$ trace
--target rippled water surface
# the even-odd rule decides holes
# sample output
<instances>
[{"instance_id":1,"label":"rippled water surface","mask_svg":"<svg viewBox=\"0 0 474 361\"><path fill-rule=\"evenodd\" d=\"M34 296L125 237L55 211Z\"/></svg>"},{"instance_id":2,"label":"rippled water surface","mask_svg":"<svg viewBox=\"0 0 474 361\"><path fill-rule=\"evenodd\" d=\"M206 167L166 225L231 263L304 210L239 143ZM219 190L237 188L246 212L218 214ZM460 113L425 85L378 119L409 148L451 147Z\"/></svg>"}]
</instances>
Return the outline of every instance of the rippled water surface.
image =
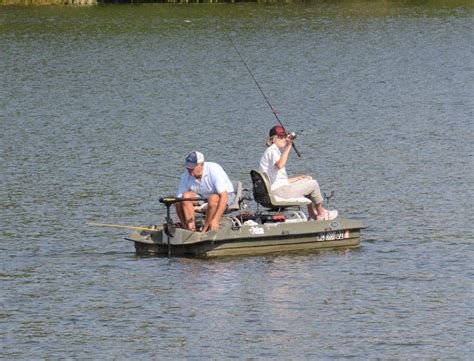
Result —
<instances>
[{"instance_id":1,"label":"rippled water surface","mask_svg":"<svg viewBox=\"0 0 474 361\"><path fill-rule=\"evenodd\" d=\"M469 1L372 2L347 1L271 6L248 4L180 6L170 5L0 8L0 141L1 148L0 359L114 358L177 359L324 359L328 358L471 359L473 354L473 212L474 10ZM205 260L193 259L137 258L124 230L87 227L85 221L139 225L161 223L164 213L157 198L174 192L185 154L196 147L209 159L221 163L232 178L250 185L249 170L257 166L267 132L276 120L228 40L230 34L287 127L300 132L297 143L304 157L291 156L290 172L313 174L326 192L337 191L333 204L343 217L362 219L368 225L358 250Z\"/></svg>"}]
</instances>

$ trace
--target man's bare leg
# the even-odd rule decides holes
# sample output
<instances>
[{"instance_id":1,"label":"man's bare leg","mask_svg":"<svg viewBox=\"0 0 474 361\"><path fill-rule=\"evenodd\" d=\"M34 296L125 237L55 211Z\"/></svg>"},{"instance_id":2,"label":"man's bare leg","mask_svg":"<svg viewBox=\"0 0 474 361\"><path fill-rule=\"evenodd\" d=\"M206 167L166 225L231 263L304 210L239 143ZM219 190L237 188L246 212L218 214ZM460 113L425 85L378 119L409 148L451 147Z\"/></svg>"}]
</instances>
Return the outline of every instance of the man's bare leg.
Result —
<instances>
[{"instance_id":1,"label":"man's bare leg","mask_svg":"<svg viewBox=\"0 0 474 361\"><path fill-rule=\"evenodd\" d=\"M326 211L324 207L323 208L322 203L318 203L316 206L317 211L317 215L319 216L323 216L324 215Z\"/></svg>"},{"instance_id":2,"label":"man's bare leg","mask_svg":"<svg viewBox=\"0 0 474 361\"><path fill-rule=\"evenodd\" d=\"M219 200L219 196L215 194L211 194L213 195L210 195L207 202L208 202L208 206L206 211L205 220L205 225L208 225L213 217L214 217L217 211L218 207Z\"/></svg>"},{"instance_id":3,"label":"man's bare leg","mask_svg":"<svg viewBox=\"0 0 474 361\"><path fill-rule=\"evenodd\" d=\"M307 205L307 207L309 218L314 219L316 219L316 214L313 203L311 203Z\"/></svg>"},{"instance_id":4,"label":"man's bare leg","mask_svg":"<svg viewBox=\"0 0 474 361\"><path fill-rule=\"evenodd\" d=\"M181 224L184 228L185 226L185 218L183 209L182 204L181 202L176 202L178 203L175 203L176 208L176 212L180 221Z\"/></svg>"},{"instance_id":5,"label":"man's bare leg","mask_svg":"<svg viewBox=\"0 0 474 361\"><path fill-rule=\"evenodd\" d=\"M177 214L184 228L192 231L196 231L195 222L195 215L194 206L196 202L189 201L180 202L176 203ZM184 198L195 198L198 196L193 192L186 192L181 196Z\"/></svg>"}]
</instances>

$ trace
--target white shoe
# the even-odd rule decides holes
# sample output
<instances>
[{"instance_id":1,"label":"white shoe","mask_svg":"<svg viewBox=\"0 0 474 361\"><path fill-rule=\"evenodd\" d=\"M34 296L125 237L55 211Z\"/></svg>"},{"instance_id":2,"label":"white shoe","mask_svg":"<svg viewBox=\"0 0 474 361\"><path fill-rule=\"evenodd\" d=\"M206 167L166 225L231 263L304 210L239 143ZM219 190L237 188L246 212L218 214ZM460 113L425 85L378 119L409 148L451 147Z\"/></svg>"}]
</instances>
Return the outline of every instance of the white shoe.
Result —
<instances>
[{"instance_id":1,"label":"white shoe","mask_svg":"<svg viewBox=\"0 0 474 361\"><path fill-rule=\"evenodd\" d=\"M336 210L326 210L323 216L317 216L317 220L331 220L335 219L338 215L338 211Z\"/></svg>"}]
</instances>

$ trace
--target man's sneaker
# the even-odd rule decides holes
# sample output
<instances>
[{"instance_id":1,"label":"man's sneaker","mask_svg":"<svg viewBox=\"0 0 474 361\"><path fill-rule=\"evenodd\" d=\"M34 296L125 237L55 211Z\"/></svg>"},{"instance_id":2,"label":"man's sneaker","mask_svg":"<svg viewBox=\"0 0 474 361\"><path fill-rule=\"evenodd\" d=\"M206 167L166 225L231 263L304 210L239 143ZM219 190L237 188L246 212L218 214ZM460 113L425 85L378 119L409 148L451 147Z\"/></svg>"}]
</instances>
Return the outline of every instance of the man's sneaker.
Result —
<instances>
[{"instance_id":1,"label":"man's sneaker","mask_svg":"<svg viewBox=\"0 0 474 361\"><path fill-rule=\"evenodd\" d=\"M324 214L325 215L319 216L318 215L317 220L331 220L335 219L338 215L338 211L336 210L326 210Z\"/></svg>"}]
</instances>

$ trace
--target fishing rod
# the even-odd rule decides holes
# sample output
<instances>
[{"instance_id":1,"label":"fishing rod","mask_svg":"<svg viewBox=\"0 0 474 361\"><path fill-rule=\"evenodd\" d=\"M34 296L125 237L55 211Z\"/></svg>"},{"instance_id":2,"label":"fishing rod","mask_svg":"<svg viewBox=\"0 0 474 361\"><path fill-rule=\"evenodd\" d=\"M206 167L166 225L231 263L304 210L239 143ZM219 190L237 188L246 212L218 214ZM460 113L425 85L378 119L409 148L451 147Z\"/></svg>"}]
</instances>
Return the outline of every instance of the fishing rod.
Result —
<instances>
[{"instance_id":1,"label":"fishing rod","mask_svg":"<svg viewBox=\"0 0 474 361\"><path fill-rule=\"evenodd\" d=\"M141 227L137 226L126 225L110 224L88 222L87 222L86 221L86 225L98 227L119 228L131 229L136 230L141 230L152 231L156 232L161 230L160 226Z\"/></svg>"},{"instance_id":2,"label":"fishing rod","mask_svg":"<svg viewBox=\"0 0 474 361\"><path fill-rule=\"evenodd\" d=\"M250 68L238 50L236 46L229 35L227 33L227 36L230 42L234 48L236 52L242 61L255 83L258 88L263 96L266 102L270 108L279 124L285 129L285 128L278 116L276 111L271 104L269 100L265 94L263 90L256 79ZM295 151L298 157L301 157L301 154L297 149L294 143L293 144L293 148Z\"/></svg>"}]
</instances>

